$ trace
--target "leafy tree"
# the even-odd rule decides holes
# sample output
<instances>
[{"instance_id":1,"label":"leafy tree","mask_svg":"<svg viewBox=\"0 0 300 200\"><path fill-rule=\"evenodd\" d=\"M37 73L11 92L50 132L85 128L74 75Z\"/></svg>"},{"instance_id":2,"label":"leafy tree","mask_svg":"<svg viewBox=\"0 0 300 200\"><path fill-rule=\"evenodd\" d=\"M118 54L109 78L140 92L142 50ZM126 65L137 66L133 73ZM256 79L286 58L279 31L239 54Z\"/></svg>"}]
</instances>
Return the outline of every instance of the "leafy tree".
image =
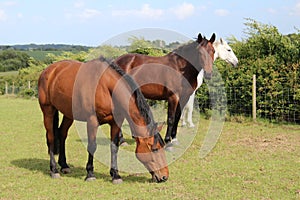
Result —
<instances>
[{"instance_id":1,"label":"leafy tree","mask_svg":"<svg viewBox=\"0 0 300 200\"><path fill-rule=\"evenodd\" d=\"M9 71L15 71L20 69L29 67L29 64L30 56L29 56L25 53L16 51L11 49L6 50L0 51L0 71L4 72Z\"/></svg>"},{"instance_id":2,"label":"leafy tree","mask_svg":"<svg viewBox=\"0 0 300 200\"><path fill-rule=\"evenodd\" d=\"M129 39L130 45L128 49L129 52L133 52L138 49L151 48L155 47L154 46L151 42L146 40L143 37L139 38L134 36L130 38Z\"/></svg>"},{"instance_id":3,"label":"leafy tree","mask_svg":"<svg viewBox=\"0 0 300 200\"><path fill-rule=\"evenodd\" d=\"M90 49L88 53L87 60L89 60L97 58L100 56L102 56L108 59L114 59L126 53L127 53L125 49L120 48L111 46L112 45L103 45L99 47L94 49Z\"/></svg>"},{"instance_id":4,"label":"leafy tree","mask_svg":"<svg viewBox=\"0 0 300 200\"><path fill-rule=\"evenodd\" d=\"M222 75L227 90L228 110L231 115L238 114L246 114L250 115L252 106L252 75L256 74L257 96L258 114L263 117L279 120L293 120L299 123L300 119L300 100L299 92L300 84L299 74L300 68L299 62L300 58L299 53L299 33L287 36L281 34L275 26L261 23L251 19L247 19L245 32L248 37L240 41L233 37L229 38L230 44L239 60L239 69L232 68L222 62L216 62L215 64ZM199 101L206 101L202 97L201 92L205 92L203 87L197 94ZM208 105L203 105L203 109L208 107ZM296 116L293 118L289 118L290 115Z\"/></svg>"},{"instance_id":5,"label":"leafy tree","mask_svg":"<svg viewBox=\"0 0 300 200\"><path fill-rule=\"evenodd\" d=\"M47 63L50 63L63 60L77 60L82 62L86 60L88 53L84 51L78 52L79 53L75 53L68 51L64 51L66 52L62 52L60 55L56 55L52 53L48 53L47 56Z\"/></svg>"}]
</instances>

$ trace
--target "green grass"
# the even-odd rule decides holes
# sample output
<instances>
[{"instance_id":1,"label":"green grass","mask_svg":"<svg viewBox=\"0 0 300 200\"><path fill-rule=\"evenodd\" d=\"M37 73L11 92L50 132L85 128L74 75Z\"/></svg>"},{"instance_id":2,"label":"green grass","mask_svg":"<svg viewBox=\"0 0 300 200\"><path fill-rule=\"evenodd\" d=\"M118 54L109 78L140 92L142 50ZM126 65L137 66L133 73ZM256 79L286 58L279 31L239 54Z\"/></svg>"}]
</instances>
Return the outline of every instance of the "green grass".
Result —
<instances>
[{"instance_id":1,"label":"green grass","mask_svg":"<svg viewBox=\"0 0 300 200\"><path fill-rule=\"evenodd\" d=\"M145 173L139 174L122 172L123 183L119 185L112 185L109 173L109 168L95 160L95 173L98 179L93 182L84 182L87 153L74 127L71 128L67 142L67 158L72 170L72 174L62 175L62 179L52 180L49 175L49 159L46 145L45 132L37 100L29 100L0 97L0 199L300 199L300 125L277 125L265 123L256 123L248 122L244 123L226 122L217 145L209 155L201 160L199 156L199 150L210 121L201 118L199 131L193 143L183 156L169 165L170 175L168 182L158 184L149 182L151 174ZM180 134L187 134L181 130ZM108 130L106 125L104 131Z\"/></svg>"}]
</instances>

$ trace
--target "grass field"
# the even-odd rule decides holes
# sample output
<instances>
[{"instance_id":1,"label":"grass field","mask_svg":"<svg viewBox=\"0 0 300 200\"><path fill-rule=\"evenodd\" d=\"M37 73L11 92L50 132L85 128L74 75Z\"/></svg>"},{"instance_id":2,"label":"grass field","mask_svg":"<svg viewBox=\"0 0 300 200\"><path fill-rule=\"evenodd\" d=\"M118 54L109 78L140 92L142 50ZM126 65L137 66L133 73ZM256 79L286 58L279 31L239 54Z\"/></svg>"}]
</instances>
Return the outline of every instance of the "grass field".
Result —
<instances>
[{"instance_id":1,"label":"grass field","mask_svg":"<svg viewBox=\"0 0 300 200\"><path fill-rule=\"evenodd\" d=\"M112 185L109 173L109 168L96 160L95 165L95 173L98 179L93 182L84 182L87 153L74 127L71 128L67 142L67 159L71 167L72 173L55 180L51 179L49 175L49 160L41 114L37 100L29 100L0 97L0 199L300 199L300 125L278 125L259 122L255 123L249 122L240 123L232 122L226 122L217 145L207 157L200 159L199 150L209 124L209 120L200 119L200 127L193 143L183 156L169 165L170 175L168 182L158 184L150 182L150 174L146 173L139 174L122 172L123 183L119 185Z\"/></svg>"},{"instance_id":2,"label":"grass field","mask_svg":"<svg viewBox=\"0 0 300 200\"><path fill-rule=\"evenodd\" d=\"M46 60L48 54L60 55L63 51L45 51L41 50L37 51L38 50L34 51L25 51L28 55L39 61L43 61ZM22 52L24 52L23 50Z\"/></svg>"}]
</instances>

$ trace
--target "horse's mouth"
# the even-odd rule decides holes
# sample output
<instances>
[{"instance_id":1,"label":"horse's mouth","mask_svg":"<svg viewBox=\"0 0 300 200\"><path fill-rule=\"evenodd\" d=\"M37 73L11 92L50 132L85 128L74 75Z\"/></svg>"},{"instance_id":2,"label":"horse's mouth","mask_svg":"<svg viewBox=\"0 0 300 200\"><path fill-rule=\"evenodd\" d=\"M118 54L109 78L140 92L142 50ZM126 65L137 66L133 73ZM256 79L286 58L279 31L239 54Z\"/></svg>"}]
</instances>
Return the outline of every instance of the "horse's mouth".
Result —
<instances>
[{"instance_id":1,"label":"horse's mouth","mask_svg":"<svg viewBox=\"0 0 300 200\"><path fill-rule=\"evenodd\" d=\"M167 176L162 176L160 179L154 172L150 172L152 175L152 181L157 183L166 182L168 178Z\"/></svg>"},{"instance_id":2,"label":"horse's mouth","mask_svg":"<svg viewBox=\"0 0 300 200\"><path fill-rule=\"evenodd\" d=\"M206 79L210 80L212 77L212 72L208 73L209 72L205 72L204 75L205 79Z\"/></svg>"}]
</instances>

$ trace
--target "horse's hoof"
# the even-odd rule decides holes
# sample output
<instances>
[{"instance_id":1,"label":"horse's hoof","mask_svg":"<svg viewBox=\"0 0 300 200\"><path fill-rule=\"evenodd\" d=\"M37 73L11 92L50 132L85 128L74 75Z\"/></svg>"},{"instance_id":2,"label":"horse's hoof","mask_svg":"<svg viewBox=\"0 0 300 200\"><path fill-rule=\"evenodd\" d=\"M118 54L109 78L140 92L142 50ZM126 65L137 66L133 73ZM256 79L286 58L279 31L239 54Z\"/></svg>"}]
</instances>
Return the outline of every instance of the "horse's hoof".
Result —
<instances>
[{"instance_id":1,"label":"horse's hoof","mask_svg":"<svg viewBox=\"0 0 300 200\"><path fill-rule=\"evenodd\" d=\"M173 147L175 145L176 146L180 145L180 144L177 138L173 139L172 139L171 143Z\"/></svg>"},{"instance_id":2,"label":"horse's hoof","mask_svg":"<svg viewBox=\"0 0 300 200\"><path fill-rule=\"evenodd\" d=\"M123 181L121 178L119 179L113 179L112 182L114 184L121 184Z\"/></svg>"},{"instance_id":3,"label":"horse's hoof","mask_svg":"<svg viewBox=\"0 0 300 200\"><path fill-rule=\"evenodd\" d=\"M165 146L165 150L169 152L173 152L173 146L172 142L168 142Z\"/></svg>"},{"instance_id":4,"label":"horse's hoof","mask_svg":"<svg viewBox=\"0 0 300 200\"><path fill-rule=\"evenodd\" d=\"M189 127L190 128L194 128L196 126L194 124L190 124Z\"/></svg>"},{"instance_id":5,"label":"horse's hoof","mask_svg":"<svg viewBox=\"0 0 300 200\"><path fill-rule=\"evenodd\" d=\"M51 178L56 179L60 178L60 174L59 173L55 173L51 172L51 174L50 172Z\"/></svg>"},{"instance_id":6,"label":"horse's hoof","mask_svg":"<svg viewBox=\"0 0 300 200\"><path fill-rule=\"evenodd\" d=\"M97 180L96 179L96 177L87 177L86 176L85 181L89 182Z\"/></svg>"},{"instance_id":7,"label":"horse's hoof","mask_svg":"<svg viewBox=\"0 0 300 200\"><path fill-rule=\"evenodd\" d=\"M129 144L128 143L124 141L125 142L120 143L120 146L129 146Z\"/></svg>"},{"instance_id":8,"label":"horse's hoof","mask_svg":"<svg viewBox=\"0 0 300 200\"><path fill-rule=\"evenodd\" d=\"M61 171L63 174L67 174L71 173L71 172L70 168L62 168Z\"/></svg>"},{"instance_id":9,"label":"horse's hoof","mask_svg":"<svg viewBox=\"0 0 300 200\"><path fill-rule=\"evenodd\" d=\"M168 142L166 142L165 147L165 148L173 146L172 142L170 141Z\"/></svg>"}]
</instances>

